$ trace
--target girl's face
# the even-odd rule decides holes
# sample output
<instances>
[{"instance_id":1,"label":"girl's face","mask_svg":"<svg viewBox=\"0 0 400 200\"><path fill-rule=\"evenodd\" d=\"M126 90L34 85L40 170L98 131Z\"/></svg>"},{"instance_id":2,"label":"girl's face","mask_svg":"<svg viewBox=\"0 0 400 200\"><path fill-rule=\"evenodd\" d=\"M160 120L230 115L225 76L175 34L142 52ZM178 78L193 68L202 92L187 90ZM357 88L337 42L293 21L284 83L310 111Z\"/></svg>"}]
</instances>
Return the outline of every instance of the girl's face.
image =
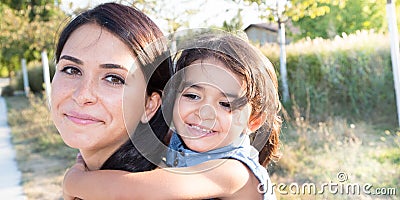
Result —
<instances>
[{"instance_id":1,"label":"girl's face","mask_svg":"<svg viewBox=\"0 0 400 200\"><path fill-rule=\"evenodd\" d=\"M131 115L124 117L130 123L131 129L136 127L145 111L145 92L146 86L144 77L141 69L135 66L135 59L130 50L124 43L111 33L95 24L87 24L78 28L71 34L62 51L52 83L51 108L52 118L65 143L71 147L86 151L103 152L107 157L129 139L124 122L122 100L129 101Z\"/></svg>"},{"instance_id":2,"label":"girl's face","mask_svg":"<svg viewBox=\"0 0 400 200\"><path fill-rule=\"evenodd\" d=\"M184 68L184 77L183 90L178 93L175 103L173 114L173 121L178 134L180 135L186 146L192 150L199 152L203 152L223 147L229 145L243 133L246 131L251 111L251 106L247 103L244 107L231 111L231 102L245 94L245 89L243 81L236 75L226 68L223 63L215 59L207 59L200 61L196 61Z\"/></svg>"}]
</instances>

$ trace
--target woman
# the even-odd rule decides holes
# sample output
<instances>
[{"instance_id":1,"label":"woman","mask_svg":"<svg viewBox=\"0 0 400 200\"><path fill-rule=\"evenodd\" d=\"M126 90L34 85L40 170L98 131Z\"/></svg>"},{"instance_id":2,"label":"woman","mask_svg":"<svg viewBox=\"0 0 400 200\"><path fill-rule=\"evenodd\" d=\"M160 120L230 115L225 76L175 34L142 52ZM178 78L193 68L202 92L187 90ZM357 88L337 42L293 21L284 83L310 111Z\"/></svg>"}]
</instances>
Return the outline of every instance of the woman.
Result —
<instances>
[{"instance_id":1,"label":"woman","mask_svg":"<svg viewBox=\"0 0 400 200\"><path fill-rule=\"evenodd\" d=\"M159 109L161 102L161 91L170 77L169 62L166 45L162 39L163 35L159 28L143 13L131 7L113 3L107 3L98 6L79 15L70 22L62 31L59 38L55 55L57 67L52 83L51 110L52 118L65 143L71 147L79 150L89 170L106 169L118 169L133 172L153 170L160 158L158 153L162 145L152 145L148 154L143 156L132 143L128 135L128 130L133 132L141 129L140 133L135 132L134 141L146 140L148 142L162 140L166 134L168 129ZM151 163L144 156L154 158ZM131 123L124 124L124 117ZM124 107L123 101L130 105ZM156 138L151 132L155 132Z\"/></svg>"}]
</instances>

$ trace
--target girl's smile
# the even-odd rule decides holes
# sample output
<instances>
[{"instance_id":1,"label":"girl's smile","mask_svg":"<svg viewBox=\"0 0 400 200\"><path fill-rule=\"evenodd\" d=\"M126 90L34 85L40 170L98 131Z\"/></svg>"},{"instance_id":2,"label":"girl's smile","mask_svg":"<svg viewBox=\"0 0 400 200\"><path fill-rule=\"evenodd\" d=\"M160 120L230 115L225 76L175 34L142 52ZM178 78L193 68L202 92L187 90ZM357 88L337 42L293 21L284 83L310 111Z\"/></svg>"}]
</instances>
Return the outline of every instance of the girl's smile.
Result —
<instances>
[{"instance_id":1,"label":"girl's smile","mask_svg":"<svg viewBox=\"0 0 400 200\"><path fill-rule=\"evenodd\" d=\"M190 130L191 135L199 137L202 137L213 136L213 135L218 133L217 131L213 131L213 130L200 125L191 124L187 124L187 128L189 132Z\"/></svg>"}]
</instances>

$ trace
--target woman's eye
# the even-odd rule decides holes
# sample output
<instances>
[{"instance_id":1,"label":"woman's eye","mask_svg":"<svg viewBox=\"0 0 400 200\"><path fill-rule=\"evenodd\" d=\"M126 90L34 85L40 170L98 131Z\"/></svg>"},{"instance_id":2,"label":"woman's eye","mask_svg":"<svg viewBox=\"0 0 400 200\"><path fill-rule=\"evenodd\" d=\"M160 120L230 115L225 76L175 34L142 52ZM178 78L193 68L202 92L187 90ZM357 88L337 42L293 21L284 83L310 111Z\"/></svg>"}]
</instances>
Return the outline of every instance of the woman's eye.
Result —
<instances>
[{"instance_id":1,"label":"woman's eye","mask_svg":"<svg viewBox=\"0 0 400 200\"><path fill-rule=\"evenodd\" d=\"M196 94L186 93L187 94L182 94L182 96L191 100L197 100L201 98L197 95Z\"/></svg>"},{"instance_id":2,"label":"woman's eye","mask_svg":"<svg viewBox=\"0 0 400 200\"><path fill-rule=\"evenodd\" d=\"M69 66L65 66L67 67L64 67L61 71L69 75L82 75L81 71L77 68L75 67Z\"/></svg>"},{"instance_id":3,"label":"woman's eye","mask_svg":"<svg viewBox=\"0 0 400 200\"><path fill-rule=\"evenodd\" d=\"M125 84L125 80L119 76L115 75L109 75L104 78L104 79L113 85L121 85Z\"/></svg>"}]
</instances>

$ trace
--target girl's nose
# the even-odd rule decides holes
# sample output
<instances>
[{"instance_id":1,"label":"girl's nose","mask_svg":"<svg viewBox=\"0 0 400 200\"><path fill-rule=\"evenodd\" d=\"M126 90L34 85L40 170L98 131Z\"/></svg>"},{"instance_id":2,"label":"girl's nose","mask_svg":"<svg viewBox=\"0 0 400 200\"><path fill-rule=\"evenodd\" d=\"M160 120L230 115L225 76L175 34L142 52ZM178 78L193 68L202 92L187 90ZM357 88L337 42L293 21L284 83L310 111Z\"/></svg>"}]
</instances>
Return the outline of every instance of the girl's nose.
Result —
<instances>
[{"instance_id":1,"label":"girl's nose","mask_svg":"<svg viewBox=\"0 0 400 200\"><path fill-rule=\"evenodd\" d=\"M214 107L209 104L204 104L206 105L202 105L199 109L199 116L202 121L207 120L215 120L216 118L216 112Z\"/></svg>"},{"instance_id":2,"label":"girl's nose","mask_svg":"<svg viewBox=\"0 0 400 200\"><path fill-rule=\"evenodd\" d=\"M95 83L94 85L93 81L81 81L74 92L72 97L76 103L80 106L91 105L95 104L97 102L96 87L94 87Z\"/></svg>"}]
</instances>

